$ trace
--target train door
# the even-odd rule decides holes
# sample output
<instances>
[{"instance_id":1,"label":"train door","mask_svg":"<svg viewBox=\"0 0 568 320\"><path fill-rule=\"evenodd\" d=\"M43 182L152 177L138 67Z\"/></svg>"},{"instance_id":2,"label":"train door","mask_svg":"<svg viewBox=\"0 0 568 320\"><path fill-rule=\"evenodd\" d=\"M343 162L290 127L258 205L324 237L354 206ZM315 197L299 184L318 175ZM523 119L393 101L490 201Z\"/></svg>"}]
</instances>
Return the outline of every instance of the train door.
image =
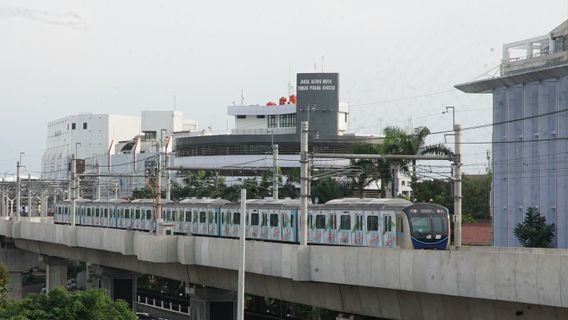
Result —
<instances>
[{"instance_id":1,"label":"train door","mask_svg":"<svg viewBox=\"0 0 568 320\"><path fill-rule=\"evenodd\" d=\"M250 234L249 237L254 239L258 239L260 234L260 218L258 210L251 210L253 211L249 211L250 215L250 219L249 226L250 224L249 231Z\"/></svg>"},{"instance_id":2,"label":"train door","mask_svg":"<svg viewBox=\"0 0 568 320\"><path fill-rule=\"evenodd\" d=\"M240 237L240 225L241 213L239 212L233 211L231 215L232 221L230 229L230 236L235 237Z\"/></svg>"},{"instance_id":3,"label":"train door","mask_svg":"<svg viewBox=\"0 0 568 320\"><path fill-rule=\"evenodd\" d=\"M339 215L339 222L338 239L338 243L346 245L351 244L352 232L351 227L352 229L352 213L349 211L340 211L338 215Z\"/></svg>"},{"instance_id":4,"label":"train door","mask_svg":"<svg viewBox=\"0 0 568 320\"><path fill-rule=\"evenodd\" d=\"M129 207L128 207L124 209L124 217L122 220L122 222L121 227L130 229L132 227L131 224L131 213L132 209Z\"/></svg>"},{"instance_id":5,"label":"train door","mask_svg":"<svg viewBox=\"0 0 568 320\"><path fill-rule=\"evenodd\" d=\"M149 208L147 207L145 208L146 212L146 218L144 228L144 230L148 230L148 231L152 230L152 225L154 222L152 218L152 209L151 207Z\"/></svg>"},{"instance_id":6,"label":"train door","mask_svg":"<svg viewBox=\"0 0 568 320\"><path fill-rule=\"evenodd\" d=\"M208 211L208 229L207 234L212 235L217 235L217 225L219 221L218 217L219 213L217 209L213 209L209 208Z\"/></svg>"},{"instance_id":7,"label":"train door","mask_svg":"<svg viewBox=\"0 0 568 320\"><path fill-rule=\"evenodd\" d=\"M325 234L325 241L323 242L330 244L336 244L338 240L338 216L340 216L333 211L324 211L325 216L327 216L327 222Z\"/></svg>"},{"instance_id":8,"label":"train door","mask_svg":"<svg viewBox=\"0 0 568 320\"><path fill-rule=\"evenodd\" d=\"M192 221L192 214L191 210L184 210L183 213L185 217L184 216L184 221L182 227L182 232L186 234L190 234L191 233L191 229L190 229Z\"/></svg>"},{"instance_id":9,"label":"train door","mask_svg":"<svg viewBox=\"0 0 568 320\"><path fill-rule=\"evenodd\" d=\"M278 212L278 210L269 210L268 225L269 223L269 236L268 234L269 239L274 240L281 240L281 225L280 218Z\"/></svg>"},{"instance_id":10,"label":"train door","mask_svg":"<svg viewBox=\"0 0 568 320\"><path fill-rule=\"evenodd\" d=\"M365 222L366 222L365 226L366 238L365 236L366 245L369 246L376 247L381 246L380 228L379 219L379 213L375 211L365 211Z\"/></svg>"},{"instance_id":11,"label":"train door","mask_svg":"<svg viewBox=\"0 0 568 320\"><path fill-rule=\"evenodd\" d=\"M261 219L260 234L260 238L263 239L269 239L268 228L268 212L267 210L263 210L262 212L261 210Z\"/></svg>"},{"instance_id":12,"label":"train door","mask_svg":"<svg viewBox=\"0 0 568 320\"><path fill-rule=\"evenodd\" d=\"M207 234L207 229L208 231L207 224L207 213L206 208L200 208L199 213L198 229L197 233L200 234Z\"/></svg>"},{"instance_id":13,"label":"train door","mask_svg":"<svg viewBox=\"0 0 568 320\"><path fill-rule=\"evenodd\" d=\"M352 214L354 219L354 225L352 229L353 231L352 236L353 236L352 240L352 244L360 246L364 245L365 232L364 231L364 212L360 211L357 211Z\"/></svg>"},{"instance_id":14,"label":"train door","mask_svg":"<svg viewBox=\"0 0 568 320\"><path fill-rule=\"evenodd\" d=\"M395 219L395 215L394 211L381 211L382 229L382 240L383 247L396 247L396 236Z\"/></svg>"},{"instance_id":15,"label":"train door","mask_svg":"<svg viewBox=\"0 0 568 320\"><path fill-rule=\"evenodd\" d=\"M230 229L232 224L231 217L231 213L229 209L224 208L222 209L221 210L221 217L220 221L221 225L221 236L225 237L230 236Z\"/></svg>"},{"instance_id":16,"label":"train door","mask_svg":"<svg viewBox=\"0 0 568 320\"><path fill-rule=\"evenodd\" d=\"M282 233L281 240L291 242L293 241L293 236L294 230L292 224L292 210L280 210L280 214L281 226Z\"/></svg>"},{"instance_id":17,"label":"train door","mask_svg":"<svg viewBox=\"0 0 568 320\"><path fill-rule=\"evenodd\" d=\"M313 215L313 221L312 219L313 226L311 230L313 230L313 237L312 242L315 243L324 243L325 239L326 223L326 217L323 211L315 211Z\"/></svg>"},{"instance_id":18,"label":"train door","mask_svg":"<svg viewBox=\"0 0 568 320\"><path fill-rule=\"evenodd\" d=\"M192 208L192 220L190 224L190 232L195 234L199 233L199 228L200 210L197 208Z\"/></svg>"}]
</instances>

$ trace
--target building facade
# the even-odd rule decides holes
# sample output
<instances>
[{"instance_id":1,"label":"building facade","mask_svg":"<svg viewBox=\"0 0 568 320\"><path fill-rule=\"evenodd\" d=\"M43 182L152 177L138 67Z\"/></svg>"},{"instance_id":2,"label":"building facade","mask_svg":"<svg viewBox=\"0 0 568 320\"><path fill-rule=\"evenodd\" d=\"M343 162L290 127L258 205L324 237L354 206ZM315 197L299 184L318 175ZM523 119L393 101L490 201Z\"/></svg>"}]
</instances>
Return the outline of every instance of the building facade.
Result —
<instances>
[{"instance_id":1,"label":"building facade","mask_svg":"<svg viewBox=\"0 0 568 320\"><path fill-rule=\"evenodd\" d=\"M69 178L69 164L73 156L77 159L85 160L84 177L81 178L82 189L82 196L89 198L96 198L96 184L102 185L102 197L129 197L135 189L145 188L144 173L145 160L157 158L158 152L163 154L163 165L172 162L175 155L171 154L173 143L172 135L174 131L198 132L198 121L185 119L182 111L142 111L140 116L130 116L106 114L83 114L68 116L48 123L47 147L42 158L42 178L50 180L65 180ZM103 174L102 178L95 178L95 174Z\"/></svg>"},{"instance_id":2,"label":"building facade","mask_svg":"<svg viewBox=\"0 0 568 320\"><path fill-rule=\"evenodd\" d=\"M513 232L515 226L523 220L528 207L537 207L548 223L555 223L557 229L553 246L560 248L568 248L568 197L565 196L568 191L568 95L568 53L566 49L566 22L544 35L503 45L503 57L500 77L457 85L456 88L469 93L489 93L493 95L493 135L492 139L493 157L492 205L493 217L493 245L498 246L520 246Z\"/></svg>"},{"instance_id":3,"label":"building facade","mask_svg":"<svg viewBox=\"0 0 568 320\"><path fill-rule=\"evenodd\" d=\"M273 146L278 144L278 166L286 176L287 170L300 168L300 121L309 121L309 151L315 153L351 153L354 144L363 143L379 144L383 141L381 137L348 133L349 113L348 104L339 102L339 73L299 73L297 77L297 95L279 98L278 103L269 102L265 105L240 105L227 107L227 113L235 119L235 128L228 134L215 134L175 133L175 149L176 153L175 166L187 168L215 170L226 176L226 181L230 183L258 175L258 170L273 170ZM313 158L311 162L315 167L332 170L350 166L350 160L340 159ZM401 194L410 195L409 178L402 175L399 178L399 190ZM369 187L370 194L378 195L377 188L374 184Z\"/></svg>"}]
</instances>

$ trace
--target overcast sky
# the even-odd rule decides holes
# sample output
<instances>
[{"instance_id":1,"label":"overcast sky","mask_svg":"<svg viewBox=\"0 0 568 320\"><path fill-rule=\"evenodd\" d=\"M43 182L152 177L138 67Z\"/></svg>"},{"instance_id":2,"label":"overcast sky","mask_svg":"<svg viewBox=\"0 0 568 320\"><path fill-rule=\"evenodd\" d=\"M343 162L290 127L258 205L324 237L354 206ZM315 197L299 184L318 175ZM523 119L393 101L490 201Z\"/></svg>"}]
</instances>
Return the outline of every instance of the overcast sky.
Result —
<instances>
[{"instance_id":1,"label":"overcast sky","mask_svg":"<svg viewBox=\"0 0 568 320\"><path fill-rule=\"evenodd\" d=\"M201 128L213 127L213 131L222 132L233 125L226 113L226 106L239 101L242 88L247 104L261 104L287 94L289 71L295 86L295 73L317 71L323 71L340 73L340 99L351 104L350 130L355 132L377 134L381 128L390 125L405 127L426 125L433 131L451 129L451 115L441 115L444 105L456 106L456 121L465 126L491 123L491 99L489 95L470 95L457 92L453 85L477 79L501 63L502 44L547 33L566 19L568 12L566 0L547 0L545 5L538 1L518 0L486 0L308 1L171 1L146 0L128 1L49 1L3 0L0 4L0 107L2 111L0 130L0 172L14 173L19 151L26 152L23 163L37 176L46 142L47 121L82 112L139 115L141 110L172 110L174 93L177 97L177 107L189 118L198 120ZM483 172L488 145L465 146L466 172ZM464 141L490 141L490 129L466 131ZM443 135L434 135L428 142L443 142Z\"/></svg>"}]
</instances>

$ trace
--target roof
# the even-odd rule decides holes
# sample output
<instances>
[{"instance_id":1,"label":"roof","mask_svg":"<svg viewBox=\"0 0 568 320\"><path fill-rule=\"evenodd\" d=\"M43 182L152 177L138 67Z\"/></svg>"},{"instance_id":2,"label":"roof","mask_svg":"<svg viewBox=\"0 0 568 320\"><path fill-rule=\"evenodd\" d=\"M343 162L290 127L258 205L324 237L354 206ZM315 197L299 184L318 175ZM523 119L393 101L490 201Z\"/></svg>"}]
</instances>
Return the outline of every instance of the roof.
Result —
<instances>
[{"instance_id":1,"label":"roof","mask_svg":"<svg viewBox=\"0 0 568 320\"><path fill-rule=\"evenodd\" d=\"M455 88L466 93L490 93L495 89L501 87L506 87L549 79L553 79L568 76L568 64L564 64L562 65L519 73L494 78L454 85Z\"/></svg>"}]
</instances>

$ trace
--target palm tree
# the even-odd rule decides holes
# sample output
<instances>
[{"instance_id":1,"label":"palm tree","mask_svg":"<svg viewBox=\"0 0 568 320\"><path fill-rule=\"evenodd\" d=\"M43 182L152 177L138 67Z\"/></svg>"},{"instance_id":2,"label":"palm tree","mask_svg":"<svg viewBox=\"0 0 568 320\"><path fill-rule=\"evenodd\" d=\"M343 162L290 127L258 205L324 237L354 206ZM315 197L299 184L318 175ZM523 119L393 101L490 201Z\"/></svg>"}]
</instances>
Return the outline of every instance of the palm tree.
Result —
<instances>
[{"instance_id":1,"label":"palm tree","mask_svg":"<svg viewBox=\"0 0 568 320\"><path fill-rule=\"evenodd\" d=\"M385 139L383 145L383 154L419 155L444 155L453 156L454 152L443 144L439 144L425 145L426 137L430 134L430 130L426 127L421 127L415 128L413 134L408 134L402 129L395 127L388 127L384 129ZM399 163L405 165L404 168L407 168L408 162L410 162L412 166L412 173L411 177L413 181L416 181L416 166L417 160L399 161Z\"/></svg>"}]
</instances>

